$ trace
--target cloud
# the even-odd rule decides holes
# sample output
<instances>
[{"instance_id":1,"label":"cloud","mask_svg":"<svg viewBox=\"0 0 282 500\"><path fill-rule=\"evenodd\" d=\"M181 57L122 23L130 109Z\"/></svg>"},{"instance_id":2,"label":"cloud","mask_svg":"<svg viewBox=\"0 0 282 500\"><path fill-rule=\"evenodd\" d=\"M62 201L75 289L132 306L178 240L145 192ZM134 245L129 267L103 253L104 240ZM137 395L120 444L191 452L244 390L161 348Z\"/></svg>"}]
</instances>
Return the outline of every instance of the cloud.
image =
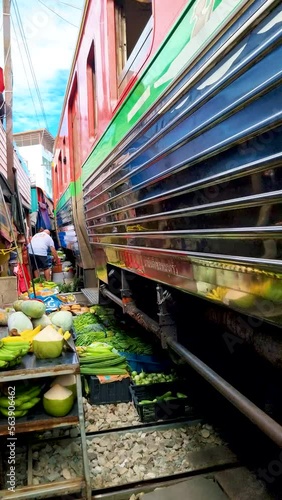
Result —
<instances>
[{"instance_id":1,"label":"cloud","mask_svg":"<svg viewBox=\"0 0 282 500\"><path fill-rule=\"evenodd\" d=\"M64 97L65 90L70 70L79 30L80 21L84 4L84 0L66 0L62 1L42 0L46 7L38 0L12 0L11 12L12 16L12 56L14 91L13 107L14 131L19 132L46 126L29 65L23 41L19 29L15 6L17 4L34 71L40 92L49 130L52 134L56 136ZM1 32L0 53L0 65L3 65L3 52L2 36ZM54 14L51 10L55 11L58 15ZM60 16L68 21L63 20Z\"/></svg>"}]
</instances>

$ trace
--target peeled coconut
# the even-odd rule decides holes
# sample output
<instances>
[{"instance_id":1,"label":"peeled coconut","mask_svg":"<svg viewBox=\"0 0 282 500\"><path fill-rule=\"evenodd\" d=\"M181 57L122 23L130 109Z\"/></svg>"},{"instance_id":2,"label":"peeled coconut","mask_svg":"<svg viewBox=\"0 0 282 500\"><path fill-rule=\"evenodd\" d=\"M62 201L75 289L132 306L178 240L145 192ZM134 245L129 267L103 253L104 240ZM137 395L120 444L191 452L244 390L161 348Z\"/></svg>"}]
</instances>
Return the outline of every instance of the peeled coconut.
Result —
<instances>
[{"instance_id":1,"label":"peeled coconut","mask_svg":"<svg viewBox=\"0 0 282 500\"><path fill-rule=\"evenodd\" d=\"M61 386L66 388L72 391L75 400L77 394L76 385L76 379L75 375L71 374L67 375L60 375L55 378L51 384L51 387L55 386L57 384L61 385Z\"/></svg>"},{"instance_id":2,"label":"peeled coconut","mask_svg":"<svg viewBox=\"0 0 282 500\"><path fill-rule=\"evenodd\" d=\"M60 384L56 384L44 394L43 399L43 406L46 413L52 416L57 417L63 417L67 415L70 411L74 403L74 399L72 391L66 388L61 386Z\"/></svg>"},{"instance_id":3,"label":"peeled coconut","mask_svg":"<svg viewBox=\"0 0 282 500\"><path fill-rule=\"evenodd\" d=\"M50 318L45 314L44 313L42 317L37 319L33 319L32 321L34 328L35 328L40 325L42 328L42 329L46 327L47 326L52 324Z\"/></svg>"},{"instance_id":4,"label":"peeled coconut","mask_svg":"<svg viewBox=\"0 0 282 500\"><path fill-rule=\"evenodd\" d=\"M56 358L61 356L63 348L64 342L63 337L50 325L45 328L33 338L33 351L37 359L43 359Z\"/></svg>"}]
</instances>

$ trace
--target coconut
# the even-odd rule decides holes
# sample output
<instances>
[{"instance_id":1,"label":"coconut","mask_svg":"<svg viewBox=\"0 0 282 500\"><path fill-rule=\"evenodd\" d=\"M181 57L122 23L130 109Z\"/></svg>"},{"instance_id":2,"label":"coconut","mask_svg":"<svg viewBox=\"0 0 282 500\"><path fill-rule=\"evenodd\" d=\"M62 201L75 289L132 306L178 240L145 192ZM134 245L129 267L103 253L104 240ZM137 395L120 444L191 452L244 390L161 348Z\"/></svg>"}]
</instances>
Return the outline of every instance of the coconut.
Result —
<instances>
[{"instance_id":1,"label":"coconut","mask_svg":"<svg viewBox=\"0 0 282 500\"><path fill-rule=\"evenodd\" d=\"M52 416L57 417L63 417L67 415L70 411L74 403L74 399L72 391L66 388L61 386L60 384L56 384L44 394L43 399L43 406L46 413Z\"/></svg>"},{"instance_id":2,"label":"coconut","mask_svg":"<svg viewBox=\"0 0 282 500\"><path fill-rule=\"evenodd\" d=\"M52 324L50 318L45 314L44 313L42 317L37 319L33 319L32 321L34 328L35 328L40 325L42 328L42 329L46 327L47 326Z\"/></svg>"},{"instance_id":3,"label":"coconut","mask_svg":"<svg viewBox=\"0 0 282 500\"><path fill-rule=\"evenodd\" d=\"M70 311L61 311L63 310L56 312L51 318L52 324L55 326L63 329L63 332L69 331L72 327L73 323L73 319L72 314Z\"/></svg>"},{"instance_id":4,"label":"coconut","mask_svg":"<svg viewBox=\"0 0 282 500\"><path fill-rule=\"evenodd\" d=\"M56 358L61 356L63 348L64 342L63 338L53 327L49 325L49 326L45 327L42 331L35 336L33 340L33 351L37 359L41 359Z\"/></svg>"},{"instance_id":5,"label":"coconut","mask_svg":"<svg viewBox=\"0 0 282 500\"><path fill-rule=\"evenodd\" d=\"M75 399L77 394L76 385L76 379L75 375L71 374L67 375L60 375L55 378L51 384L51 387L55 386L57 384L61 385L61 386L66 388L72 391L74 397Z\"/></svg>"},{"instance_id":6,"label":"coconut","mask_svg":"<svg viewBox=\"0 0 282 500\"><path fill-rule=\"evenodd\" d=\"M21 311L21 306L23 302L23 300L16 300L13 304L13 306L14 310L18 312Z\"/></svg>"}]
</instances>

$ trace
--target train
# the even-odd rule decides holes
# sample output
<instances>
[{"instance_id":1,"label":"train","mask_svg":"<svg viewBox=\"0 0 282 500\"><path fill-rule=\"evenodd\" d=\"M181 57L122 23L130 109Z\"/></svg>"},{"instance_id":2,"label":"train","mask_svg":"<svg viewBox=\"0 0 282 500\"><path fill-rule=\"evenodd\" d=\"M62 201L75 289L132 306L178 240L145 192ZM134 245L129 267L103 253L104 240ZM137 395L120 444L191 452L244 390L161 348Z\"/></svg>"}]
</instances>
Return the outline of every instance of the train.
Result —
<instances>
[{"instance_id":1,"label":"train","mask_svg":"<svg viewBox=\"0 0 282 500\"><path fill-rule=\"evenodd\" d=\"M282 10L280 1L270 0L114 0L88 0L85 4L81 25L67 87L55 147L53 174L53 186L56 227L61 246L73 252L86 280L97 277L102 294L123 305L124 310L146 301L146 293L154 289L156 304L151 309L162 308L167 296L180 293L188 302L192 296L280 328L282 324L282 205L281 201L282 175ZM165 325L166 312L162 311Z\"/></svg>"}]
</instances>

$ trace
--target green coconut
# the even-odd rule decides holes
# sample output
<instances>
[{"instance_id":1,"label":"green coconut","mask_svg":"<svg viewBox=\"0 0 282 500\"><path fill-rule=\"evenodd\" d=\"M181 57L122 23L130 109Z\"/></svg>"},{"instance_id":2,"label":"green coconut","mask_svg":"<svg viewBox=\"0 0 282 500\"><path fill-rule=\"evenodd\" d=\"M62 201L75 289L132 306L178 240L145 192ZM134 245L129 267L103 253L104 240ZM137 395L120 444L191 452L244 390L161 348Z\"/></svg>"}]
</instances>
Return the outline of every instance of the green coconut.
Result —
<instances>
[{"instance_id":1,"label":"green coconut","mask_svg":"<svg viewBox=\"0 0 282 500\"><path fill-rule=\"evenodd\" d=\"M60 375L55 378L51 384L51 387L55 386L57 384L61 385L61 386L66 388L72 391L74 398L75 399L77 395L76 383L76 379L75 375L71 374L67 374L69 375Z\"/></svg>"},{"instance_id":2,"label":"green coconut","mask_svg":"<svg viewBox=\"0 0 282 500\"><path fill-rule=\"evenodd\" d=\"M234 290L229 290L226 294L224 298L224 303L230 306L230 307L234 307L243 309L247 309L251 308L254 304L255 300L254 296L248 293L243 292Z\"/></svg>"},{"instance_id":3,"label":"green coconut","mask_svg":"<svg viewBox=\"0 0 282 500\"><path fill-rule=\"evenodd\" d=\"M71 329L73 325L73 317L71 312L67 311L57 311L51 318L52 324L57 327L62 328L64 333L65 332L71 330Z\"/></svg>"},{"instance_id":4,"label":"green coconut","mask_svg":"<svg viewBox=\"0 0 282 500\"><path fill-rule=\"evenodd\" d=\"M47 326L52 324L50 318L45 314L44 313L42 317L37 319L33 319L32 321L34 328L35 328L40 325L42 328L42 329L46 327Z\"/></svg>"},{"instance_id":5,"label":"green coconut","mask_svg":"<svg viewBox=\"0 0 282 500\"><path fill-rule=\"evenodd\" d=\"M46 309L46 307L44 303L40 301L36 300L27 300L22 302L21 307L21 311L28 316L35 319L41 318L44 313L45 313Z\"/></svg>"},{"instance_id":6,"label":"green coconut","mask_svg":"<svg viewBox=\"0 0 282 500\"><path fill-rule=\"evenodd\" d=\"M15 329L20 333L25 330L32 330L33 328L32 322L30 320L23 312L18 311L9 315L8 320L8 330L10 331Z\"/></svg>"},{"instance_id":7,"label":"green coconut","mask_svg":"<svg viewBox=\"0 0 282 500\"><path fill-rule=\"evenodd\" d=\"M59 384L57 384L52 387L44 394L43 399L43 406L46 413L52 416L57 417L63 417L67 415L71 410L74 403L74 399L72 391L64 387Z\"/></svg>"},{"instance_id":8,"label":"green coconut","mask_svg":"<svg viewBox=\"0 0 282 500\"><path fill-rule=\"evenodd\" d=\"M14 310L18 312L21 311L21 306L24 301L22 300L16 300L13 304L13 306Z\"/></svg>"},{"instance_id":9,"label":"green coconut","mask_svg":"<svg viewBox=\"0 0 282 500\"><path fill-rule=\"evenodd\" d=\"M50 325L46 326L41 332L36 335L33 340L33 351L37 359L42 359L56 358L61 356L64 344L64 340L62 336Z\"/></svg>"}]
</instances>

